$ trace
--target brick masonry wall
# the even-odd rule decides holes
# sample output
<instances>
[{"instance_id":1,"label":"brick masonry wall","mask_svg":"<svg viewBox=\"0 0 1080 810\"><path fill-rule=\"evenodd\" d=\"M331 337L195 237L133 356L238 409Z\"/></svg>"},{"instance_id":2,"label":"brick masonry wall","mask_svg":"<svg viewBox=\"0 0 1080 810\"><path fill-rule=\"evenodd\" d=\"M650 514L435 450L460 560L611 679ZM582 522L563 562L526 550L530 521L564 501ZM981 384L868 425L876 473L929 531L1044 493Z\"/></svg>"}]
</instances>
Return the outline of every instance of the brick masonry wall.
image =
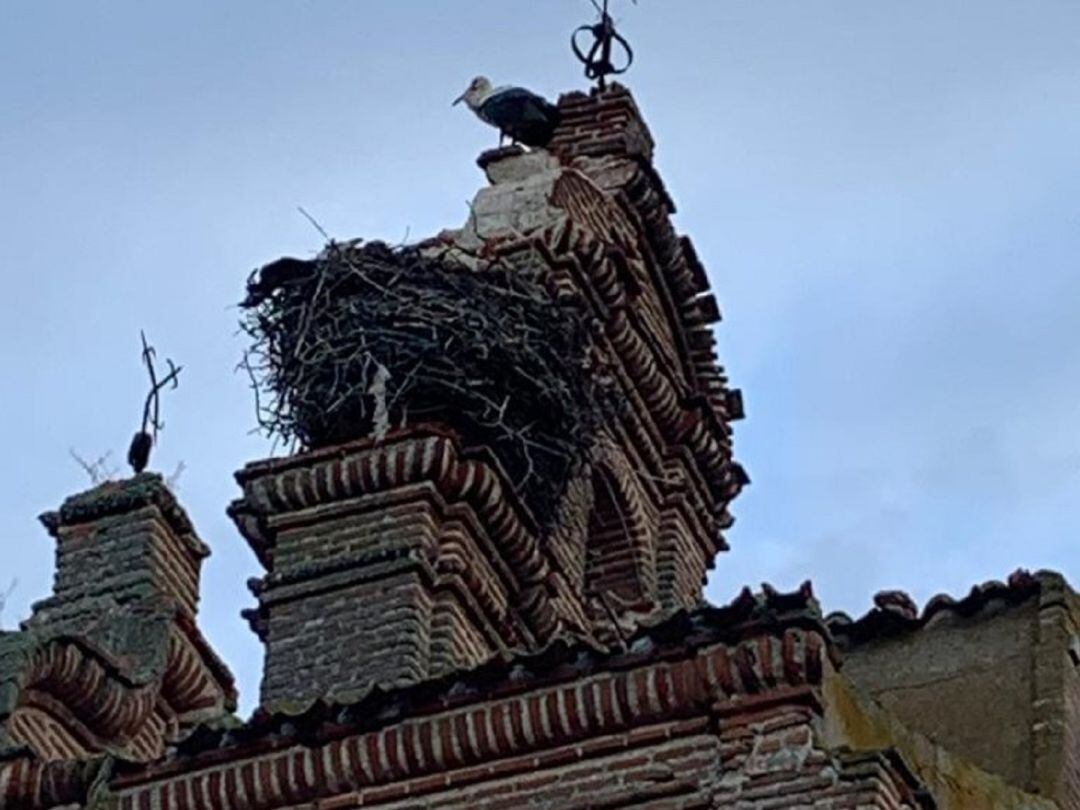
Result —
<instances>
[{"instance_id":1,"label":"brick masonry wall","mask_svg":"<svg viewBox=\"0 0 1080 810\"><path fill-rule=\"evenodd\" d=\"M36 606L35 623L64 617L81 608L92 610L103 601L121 601L156 594L166 596L191 615L196 614L199 568L202 556L192 542L181 537L168 525L156 507L145 507L129 514L104 517L91 522L59 526L56 531L57 545L53 596Z\"/></svg>"},{"instance_id":2,"label":"brick masonry wall","mask_svg":"<svg viewBox=\"0 0 1080 810\"><path fill-rule=\"evenodd\" d=\"M125 481L109 482L65 501L60 510L42 515L41 520L57 542L53 595L35 607L35 620L41 622L62 614L68 607L92 603L104 598L116 601L144 598L152 594L164 596L193 618L197 609L200 566L210 551L196 536L188 518L158 476L147 473Z\"/></svg>"},{"instance_id":3,"label":"brick masonry wall","mask_svg":"<svg viewBox=\"0 0 1080 810\"><path fill-rule=\"evenodd\" d=\"M565 173L555 185L550 201L566 211L572 220L626 252L612 251L613 274L592 271L592 282L612 309L604 314L616 353L629 358L630 377L650 366L649 379L639 375L633 383L643 400L634 407L637 424L627 423L617 441L633 457L633 474L648 491L644 500L651 511L647 544L649 553L628 576L647 576L655 582L650 594L661 612L699 604L704 573L716 551L724 547L720 531L731 522L724 507L745 480L730 462L730 421L742 416L741 397L726 388L726 379L718 363L710 325L719 320L719 311L691 243L677 236L669 219L675 207L650 163L655 145L629 91L616 85L605 92L564 94L559 103L564 119L549 148L576 171ZM700 488L702 473L715 475L716 465L725 465L733 475L724 485ZM692 435L713 444L706 454L696 450L686 455L684 441ZM671 386L668 391L650 390L661 379ZM675 431L665 422L677 413ZM701 412L694 413L697 400L706 404Z\"/></svg>"},{"instance_id":4,"label":"brick masonry wall","mask_svg":"<svg viewBox=\"0 0 1080 810\"><path fill-rule=\"evenodd\" d=\"M627 750L668 743L676 737L713 734L711 766L677 776L689 780L677 790L703 792L716 777L714 704L744 705L749 697L782 688L785 700L806 701L823 675L822 638L813 631L793 627L771 635L689 652L675 645L672 658L629 653L611 659L612 668L573 675L596 657L583 647L563 665L542 664L544 675L530 674L537 663L518 662L502 674L414 687L379 708L377 695L351 712L332 709L327 728L289 714L288 728L253 741L229 753L211 747L203 759L181 757L119 780L115 787L123 810L151 807L217 810L239 806L249 810L265 810L318 799L325 807L368 805L421 796L512 776L524 777ZM350 730L348 716L363 727ZM299 727L305 728L302 741L294 738Z\"/></svg>"},{"instance_id":5,"label":"brick masonry wall","mask_svg":"<svg viewBox=\"0 0 1080 810\"><path fill-rule=\"evenodd\" d=\"M596 93L568 93L558 101L562 120L549 149L565 159L584 156L595 157L614 154L636 156L652 161L654 142L632 97L626 89L615 85L601 97Z\"/></svg>"},{"instance_id":6,"label":"brick masonry wall","mask_svg":"<svg viewBox=\"0 0 1080 810\"><path fill-rule=\"evenodd\" d=\"M437 592L437 603L432 623L429 671L432 677L438 677L450 672L470 669L486 661L492 655L492 644L479 628L475 612L471 612L464 603L468 601L467 590L443 587Z\"/></svg>"},{"instance_id":7,"label":"brick masonry wall","mask_svg":"<svg viewBox=\"0 0 1080 810\"><path fill-rule=\"evenodd\" d=\"M438 426L415 426L392 432L392 440L251 465L239 476L246 493L233 512L269 573L256 587L260 607L249 616L269 647L263 702L296 701L362 688L360 684L432 677L510 649L536 649L561 634L612 640L611 616L628 632L639 622L699 603L705 568L723 542L719 531L731 521L725 508L744 480L732 461L726 413L709 396L719 378L710 336L701 334L704 277L670 227L671 203L650 166L652 141L628 91L614 87L608 94L562 98L564 119L549 152L503 153L481 160L493 184L476 196L468 229L441 235L433 251L453 251L463 262L543 272L558 295L593 308L597 373L612 378L628 406L600 429L584 474L559 513L561 525L544 537L481 447L466 460L444 450L445 440L406 437ZM409 590L419 601L412 611L370 586L340 599L330 594L385 564L383 555L402 557L407 547L428 565L427 591ZM323 629L341 627L347 610L403 618L406 643L394 645L397 628L388 624L378 638L368 616L355 616L336 647ZM413 507L405 492L426 480L442 500L441 508ZM395 665L387 657L407 650L407 658Z\"/></svg>"},{"instance_id":8,"label":"brick masonry wall","mask_svg":"<svg viewBox=\"0 0 1080 810\"><path fill-rule=\"evenodd\" d=\"M342 807L374 805L392 810L473 810L513 810L517 808L593 808L645 807L650 808L713 808L711 797L720 772L717 738L708 732L708 719L650 726L619 737L594 739L577 750L565 747L534 758L504 760L484 770L483 778L471 783L479 774L469 772L449 775L422 783L392 785L379 791L368 791L341 801Z\"/></svg>"},{"instance_id":9,"label":"brick masonry wall","mask_svg":"<svg viewBox=\"0 0 1080 810\"><path fill-rule=\"evenodd\" d=\"M725 508L746 479L731 457L729 421L742 417L741 398L727 389L709 325L720 319L715 299L707 293L707 280L689 241L676 235L669 218L675 209L651 163L653 142L629 92L615 85L603 93L570 93L559 99L563 120L549 148L559 162L542 153L485 155L480 161L493 185L477 195L469 225L439 243L455 242L465 248L479 240L487 251L519 256L536 249L550 260L560 294L592 305L608 374L616 377L629 406L623 419L607 427L610 440L629 461L630 473L622 483L622 492L640 491L646 536L628 544L627 563L601 578L599 590L636 594L644 580L653 612L662 612L699 603L704 573L716 551L724 547L720 532L732 521ZM607 542L617 534L605 528L597 533ZM666 527L659 532L660 512L666 512Z\"/></svg>"},{"instance_id":10,"label":"brick masonry wall","mask_svg":"<svg viewBox=\"0 0 1080 810\"><path fill-rule=\"evenodd\" d=\"M0 757L29 750L42 762L95 758L107 752L134 762L160 758L167 744L196 724L232 711L236 697L231 675L199 633L195 620L200 565L209 552L199 539L185 513L157 475L146 473L123 481L111 481L65 500L59 509L40 518L57 543L54 593L36 604L21 632L0 634Z\"/></svg>"},{"instance_id":11,"label":"brick masonry wall","mask_svg":"<svg viewBox=\"0 0 1080 810\"><path fill-rule=\"evenodd\" d=\"M711 807L745 810L765 810L773 808L874 808L878 810L898 810L923 806L924 799L884 756L842 757L828 750L821 744L816 731L818 712L810 706L781 703L756 710L745 706L730 707L720 724L721 777Z\"/></svg>"},{"instance_id":12,"label":"brick masonry wall","mask_svg":"<svg viewBox=\"0 0 1080 810\"><path fill-rule=\"evenodd\" d=\"M687 524L693 526L696 522L693 515L688 514L687 506L677 501L664 511L657 537L657 566L658 594L662 605L669 609L691 609L704 601L701 590L705 583L704 571L712 566L713 560L694 538L701 529L687 531Z\"/></svg>"},{"instance_id":13,"label":"brick masonry wall","mask_svg":"<svg viewBox=\"0 0 1080 810\"><path fill-rule=\"evenodd\" d=\"M432 601L428 583L430 579L422 574L415 562L400 566L388 566L380 578L285 602L275 607L270 613L267 652L260 697L263 705L301 705L319 696L330 697L363 691L376 682L387 686L415 682L428 676L430 668Z\"/></svg>"},{"instance_id":14,"label":"brick masonry wall","mask_svg":"<svg viewBox=\"0 0 1080 810\"><path fill-rule=\"evenodd\" d=\"M258 587L261 608L265 613L266 657L261 692L262 704L302 704L317 697L361 691L378 682L394 685L428 676L433 596L430 592L431 573L426 556L436 544L439 518L433 504L422 499L400 498L384 504L370 504L366 512L354 509L344 515L323 509L287 517L277 534L273 571Z\"/></svg>"},{"instance_id":15,"label":"brick masonry wall","mask_svg":"<svg viewBox=\"0 0 1080 810\"><path fill-rule=\"evenodd\" d=\"M278 462L259 463L241 475L246 494L231 510L269 569L266 576L251 583L260 605L247 616L268 645L262 697L264 706L305 704L315 699L429 679L452 670L473 667L497 652L528 644L550 619L552 573L535 539L519 521L494 469L480 462L462 459L453 440L424 430L400 433L376 445L367 440Z\"/></svg>"},{"instance_id":16,"label":"brick masonry wall","mask_svg":"<svg viewBox=\"0 0 1080 810\"><path fill-rule=\"evenodd\" d=\"M502 577L493 564L493 552L482 549L484 532L470 520L469 512L444 505L429 487L405 487L383 496L357 501L343 512L328 509L295 515L281 521L274 553L274 571L256 586L265 617L260 622L268 644L262 692L263 705L300 704L315 698L360 691L376 683L386 687L436 677L448 671L476 666L503 645L494 618L510 609L498 586L478 595L475 582L498 583ZM486 607L477 600L486 596L497 603Z\"/></svg>"},{"instance_id":17,"label":"brick masonry wall","mask_svg":"<svg viewBox=\"0 0 1080 810\"><path fill-rule=\"evenodd\" d=\"M468 752L507 744L499 735L534 735L553 742L574 729L583 706L543 698L530 712L533 724L481 705L447 724L436 722L441 741L426 741L418 727L401 726L376 737L309 756L300 749L287 750L235 770L213 768L161 783L151 791L119 789L119 810L148 808L206 810L294 806L324 794L329 780L339 785L338 769L350 765L380 784L336 791L312 805L324 810L375 806L394 810L556 808L601 810L607 808L776 810L780 808L907 810L931 807L897 759L881 754L837 754L825 749L817 735L818 709L809 691L792 690L786 695L762 696L744 703L718 704L715 711L660 721L644 705L641 718L620 733L591 735L515 757L491 753L472 766L436 770L424 776L406 776L431 756L443 760L467 757ZM550 715L542 706L559 706Z\"/></svg>"},{"instance_id":18,"label":"brick masonry wall","mask_svg":"<svg viewBox=\"0 0 1080 810\"><path fill-rule=\"evenodd\" d=\"M171 755L141 767L122 767L112 774L105 796L114 810L342 810L355 807L420 808L733 808L765 810L793 807L905 810L935 806L901 758L857 739L853 693L837 687L848 682L834 671L830 651L811 613L808 590L792 594L745 595L727 607L675 618L632 639L624 653L600 653L585 646L557 649L439 681L370 696L355 704L312 706L297 714L267 716L242 729L206 728ZM924 741L911 748L914 737L895 739L948 790L943 810L1051 810L1051 804L1023 794ZM79 806L95 770L43 772L32 762L0 763L0 809L43 810L56 795ZM888 732L879 741L887 749L895 742ZM846 732L834 719L847 718Z\"/></svg>"}]
</instances>

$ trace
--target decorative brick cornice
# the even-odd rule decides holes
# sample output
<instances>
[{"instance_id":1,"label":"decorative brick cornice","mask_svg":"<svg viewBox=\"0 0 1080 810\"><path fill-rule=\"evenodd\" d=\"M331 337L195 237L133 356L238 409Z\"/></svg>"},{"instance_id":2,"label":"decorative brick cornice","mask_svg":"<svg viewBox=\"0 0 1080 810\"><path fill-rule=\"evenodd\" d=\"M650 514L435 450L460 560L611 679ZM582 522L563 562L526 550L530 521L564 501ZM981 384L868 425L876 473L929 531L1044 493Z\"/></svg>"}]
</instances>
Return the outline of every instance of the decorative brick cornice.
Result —
<instances>
[{"instance_id":1,"label":"decorative brick cornice","mask_svg":"<svg viewBox=\"0 0 1080 810\"><path fill-rule=\"evenodd\" d=\"M748 480L742 468L732 460L730 429L723 420L729 415L718 409L715 385L707 386L699 397L679 378L674 368L662 361L641 323L637 308L626 301L627 270L620 272L610 244L599 240L595 234L572 219L566 218L533 233L487 242L485 255L493 261L531 250L537 252L558 273L567 274L576 281L576 287L591 293L588 297L605 323L604 331L621 361L636 396L640 396L649 418L655 422L667 442L674 445L685 444L696 460L709 487L710 496L717 504L720 529L732 522L725 508ZM730 401L725 388L720 398L726 403ZM634 250L632 241L623 247ZM715 367L715 353L711 355Z\"/></svg>"},{"instance_id":2,"label":"decorative brick cornice","mask_svg":"<svg viewBox=\"0 0 1080 810\"><path fill-rule=\"evenodd\" d=\"M749 478L732 459L730 420L743 417L741 395L728 389L726 377L718 364L710 323L720 318L714 298L705 294L709 283L689 240L676 234L669 219L674 207L654 171L646 162L611 155L603 159L583 158L564 168L553 183L550 204L566 211L566 215L535 231L488 237L483 255L492 262L531 250L539 253L556 273L574 279L568 294L583 294L590 301L638 396L670 445L684 444L689 447L709 484L710 496L716 502L720 529L733 522L725 509ZM662 341L653 333L660 329Z\"/></svg>"},{"instance_id":3,"label":"decorative brick cornice","mask_svg":"<svg viewBox=\"0 0 1080 810\"><path fill-rule=\"evenodd\" d=\"M272 568L275 532L270 523L277 516L428 481L435 484L446 502L465 501L471 505L493 536L498 536L516 570L526 578L542 571L545 564L537 542L531 517L502 481L497 463L487 452L463 450L451 432L432 426L418 426L388 435L383 441L364 439L289 457L249 464L235 476L244 490L244 497L230 504L229 513L264 565Z\"/></svg>"},{"instance_id":4,"label":"decorative brick cornice","mask_svg":"<svg viewBox=\"0 0 1080 810\"><path fill-rule=\"evenodd\" d=\"M729 391L723 369L719 366L710 325L721 319L714 296L708 295L708 279L690 240L676 234L670 218L675 208L652 165L640 160L607 158L601 161L583 160L575 164L596 183L621 201L635 224L635 232L644 235L643 248L650 258L646 264L658 275L652 286L661 292L665 314L672 326L672 335L679 352L688 381L696 390L679 392L677 403L682 412L668 416L677 423L675 441L688 440L696 453L701 454L706 469L715 469L718 460L723 458L724 466L732 466L729 422L743 417L739 392ZM730 500L748 480L740 468L723 477L718 491L724 501Z\"/></svg>"},{"instance_id":5,"label":"decorative brick cornice","mask_svg":"<svg viewBox=\"0 0 1080 810\"><path fill-rule=\"evenodd\" d=\"M366 728L383 724L378 718L414 716L473 703L480 697L511 695L599 672L632 669L660 660L677 660L721 644L733 650L750 641L751 645L733 661L739 674L717 680L726 695L751 694L783 681L784 661L799 658L812 662L835 657L831 646L812 641L809 650L779 646L760 639L767 635L782 640L787 629L824 639L818 606L808 582L797 591L782 594L767 586L758 595L745 588L727 605L679 612L655 624L643 626L620 649L612 651L585 644L570 645L561 639L536 652L492 660L480 667L389 692L376 690L357 702L344 704L321 701L306 706L301 713L259 710L245 729L208 734L204 728L184 749L185 755L215 747L280 735L285 729L335 727L344 724ZM812 665L804 679L815 683L820 676L820 669Z\"/></svg>"},{"instance_id":6,"label":"decorative brick cornice","mask_svg":"<svg viewBox=\"0 0 1080 810\"><path fill-rule=\"evenodd\" d=\"M876 775L883 781L890 781L898 799L904 803L902 807L912 807L921 810L936 810L938 804L934 798L927 790L923 782L911 769L900 753L891 748L880 751L843 751L836 757L843 767L841 772L844 779L853 780L862 775Z\"/></svg>"},{"instance_id":7,"label":"decorative brick cornice","mask_svg":"<svg viewBox=\"0 0 1080 810\"><path fill-rule=\"evenodd\" d=\"M501 557L501 567L516 581L517 606L530 623L530 633L543 640L561 627L551 592L571 598L536 534L535 523L507 483L496 460L485 450L462 448L453 433L434 426L420 425L391 433L382 440L364 439L283 459L252 463L236 474L245 496L229 505L229 513L262 562L274 572L274 550L278 528L310 511L345 502L361 503L364 497L402 490L422 484L431 484L445 504L466 504ZM496 599L471 571L463 570L460 574L483 604L493 605ZM449 544L443 566L453 564L454 537L447 537ZM260 626L259 616L248 614Z\"/></svg>"},{"instance_id":8,"label":"decorative brick cornice","mask_svg":"<svg viewBox=\"0 0 1080 810\"><path fill-rule=\"evenodd\" d=\"M103 764L102 760L86 761L43 762L24 756L4 761L0 759L0 810L49 810L50 808L84 804L89 789L100 772Z\"/></svg>"},{"instance_id":9,"label":"decorative brick cornice","mask_svg":"<svg viewBox=\"0 0 1080 810\"><path fill-rule=\"evenodd\" d=\"M85 640L74 638L57 638L34 649L29 658L29 664L23 672L21 687L25 700L31 700L34 692L45 692L66 708L100 740L106 741L119 748L137 734L140 728L154 710L158 695L158 683L137 684L124 674L121 664L106 652L93 647Z\"/></svg>"},{"instance_id":10,"label":"decorative brick cornice","mask_svg":"<svg viewBox=\"0 0 1080 810\"><path fill-rule=\"evenodd\" d=\"M437 790L449 783L451 771L463 780L486 778L505 761L511 773L516 763L544 761L558 751L579 751L595 757L606 752L605 743L624 733L646 742L654 727L662 740L684 719L688 732L701 733L708 717L756 716L769 701L807 705L810 712L821 710L816 695L831 655L809 586L786 595L767 589L757 597L746 590L727 606L682 613L638 632L619 653L557 643L538 653L487 664L477 670L386 692L374 691L355 704L312 704L300 715L258 713L249 725L233 729L200 727L166 759L141 765L119 763L115 775L103 781L97 762L43 764L21 756L0 763L0 809L41 810L68 803L85 803L90 792L105 789L121 810L151 807L193 810L261 810L321 800L371 787L397 785L410 796Z\"/></svg>"},{"instance_id":11,"label":"decorative brick cornice","mask_svg":"<svg viewBox=\"0 0 1080 810\"><path fill-rule=\"evenodd\" d=\"M174 627L169 636L168 655L162 689L170 704L177 712L183 723L194 722L205 718L206 712L212 703L227 712L236 710L238 695L233 674L199 629L193 618L181 612L174 619ZM221 713L215 707L214 714Z\"/></svg>"},{"instance_id":12,"label":"decorative brick cornice","mask_svg":"<svg viewBox=\"0 0 1080 810\"><path fill-rule=\"evenodd\" d=\"M706 479L716 518L716 534L732 522L726 506L749 480L742 468L732 460L730 421L743 417L742 396L728 388L723 369L719 366L710 325L720 319L719 308L708 290L707 277L689 240L676 234L670 219L675 207L648 159L652 149L635 147L651 141L623 135L646 130L627 89L615 85L603 92L565 96L569 111L550 148L564 163L554 170L537 165L531 170L549 173L551 188L545 202L550 211L550 222L524 231L513 228L476 228L484 243L473 260L513 265L514 257L537 252L555 272L557 286L569 296L588 300L629 377L630 399L640 397L645 409L638 417L655 421L669 446L683 444L690 448ZM512 153L499 158L508 162L524 159ZM432 249L437 251L443 240L434 240ZM498 191L501 201L509 192Z\"/></svg>"},{"instance_id":13,"label":"decorative brick cornice","mask_svg":"<svg viewBox=\"0 0 1080 810\"><path fill-rule=\"evenodd\" d=\"M131 676L125 662L83 637L58 636L27 648L6 706L0 706L0 721L7 725L13 740L21 742L45 759L54 758L68 747L32 720L20 720L20 713L29 710L44 712L84 750L142 759L159 757L167 742L165 735L235 709L236 693L229 673L207 663L201 637L193 642L187 630L176 624L162 631L167 639L163 672L141 680Z\"/></svg>"},{"instance_id":14,"label":"decorative brick cornice","mask_svg":"<svg viewBox=\"0 0 1080 810\"><path fill-rule=\"evenodd\" d=\"M244 614L268 647L262 699L267 706L290 702L304 707L321 696L364 693L375 686L424 680L457 666L472 666L492 655L521 646L533 648L561 632L586 635L579 598L537 536L534 522L517 498L491 453L462 448L454 434L434 426L419 425L391 432L380 440L363 439L290 457L249 465L237 475L244 494L228 511L269 571L252 585L260 606ZM301 630L301 614L317 602L319 611L339 610L335 619L369 635L367 642L311 651ZM289 673L315 659L313 679L293 684ZM391 611L395 621L380 630L370 611ZM372 651L372 644L386 643L385 651ZM372 594L366 606L359 592Z\"/></svg>"},{"instance_id":15,"label":"decorative brick cornice","mask_svg":"<svg viewBox=\"0 0 1080 810\"><path fill-rule=\"evenodd\" d=\"M377 728L357 734L330 725L304 734L307 739L284 748L270 740L230 748L227 738L221 738L227 747L120 777L113 785L122 810L136 810L144 806L186 807L190 810L225 810L239 803L251 810L262 810L331 796L391 782L399 782L540 751L635 728L707 714L715 705L733 706L745 697L788 687L815 687L822 677L823 639L814 630L778 627L766 642L762 636L703 648L671 660L658 660L640 652L641 662L609 660L611 670L589 674L571 666L553 673L560 681L546 686L515 683L513 672L488 694L462 690L429 707L428 712L394 721L394 713L364 714L364 725Z\"/></svg>"}]
</instances>

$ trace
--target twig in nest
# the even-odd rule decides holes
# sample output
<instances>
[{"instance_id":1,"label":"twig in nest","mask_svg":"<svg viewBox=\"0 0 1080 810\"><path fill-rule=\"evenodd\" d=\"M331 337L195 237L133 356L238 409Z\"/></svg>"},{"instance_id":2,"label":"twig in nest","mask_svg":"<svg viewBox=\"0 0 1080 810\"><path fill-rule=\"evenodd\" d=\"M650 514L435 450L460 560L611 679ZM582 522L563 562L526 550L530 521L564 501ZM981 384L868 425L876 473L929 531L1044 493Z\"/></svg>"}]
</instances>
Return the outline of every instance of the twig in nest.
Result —
<instances>
[{"instance_id":1,"label":"twig in nest","mask_svg":"<svg viewBox=\"0 0 1080 810\"><path fill-rule=\"evenodd\" d=\"M490 448L535 514L549 517L573 466L585 458L602 419L615 405L611 394L586 362L593 349L593 336L584 313L555 299L542 273L518 270L506 264L463 267L409 248L396 249L377 243L330 244L314 261L280 260L250 279L242 328L252 342L241 364L256 392L256 412L260 427L269 434L306 447L318 447L365 436L383 437L392 425L405 425L405 409L413 421L436 421L456 431L466 443Z\"/></svg>"},{"instance_id":2,"label":"twig in nest","mask_svg":"<svg viewBox=\"0 0 1080 810\"><path fill-rule=\"evenodd\" d=\"M307 212L303 207L298 205L297 209L321 235L325 239L329 242L331 239L330 237L320 224L316 221L314 217Z\"/></svg>"}]
</instances>

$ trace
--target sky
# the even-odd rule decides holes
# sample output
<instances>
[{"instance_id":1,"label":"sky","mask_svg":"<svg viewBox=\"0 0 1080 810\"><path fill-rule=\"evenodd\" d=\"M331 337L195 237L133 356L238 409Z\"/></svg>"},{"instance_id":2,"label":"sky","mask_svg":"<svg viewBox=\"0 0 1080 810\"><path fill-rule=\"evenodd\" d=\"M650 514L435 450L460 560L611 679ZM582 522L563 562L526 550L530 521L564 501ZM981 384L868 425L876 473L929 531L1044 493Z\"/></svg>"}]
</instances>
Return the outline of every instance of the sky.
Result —
<instances>
[{"instance_id":1,"label":"sky","mask_svg":"<svg viewBox=\"0 0 1080 810\"><path fill-rule=\"evenodd\" d=\"M678 205L677 227L693 238L726 317L717 330L722 361L746 399L747 420L736 424L735 452L754 480L732 507L737 519L706 591L725 602L745 584L792 588L809 577L825 608L862 614L878 589L903 588L920 601L1025 568L1055 568L1080 583L1080 36L1080 5L1073 0L907 0L902 3L826 0L611 0L639 59L626 77L658 143L656 163ZM256 434L252 396L236 366L244 344L236 328L245 279L253 269L282 255L312 256L323 242L300 205L334 238L416 239L463 223L483 178L473 161L497 136L451 101L477 72L554 97L587 86L566 44L570 29L593 18L586 0L243 0L189 3L10 1L0 7L0 309L0 596L17 580L0 621L11 628L52 588L53 544L35 517L90 484L70 452L92 460L107 452L119 472L148 387L139 356L138 330L183 367L181 387L163 395L164 430L151 466L169 475L182 463L178 494L213 553L204 568L200 625L238 676L245 712L255 700L263 650L238 613L255 602L243 584L261 570L224 512L238 492L231 473L270 452L270 441Z\"/></svg>"}]
</instances>

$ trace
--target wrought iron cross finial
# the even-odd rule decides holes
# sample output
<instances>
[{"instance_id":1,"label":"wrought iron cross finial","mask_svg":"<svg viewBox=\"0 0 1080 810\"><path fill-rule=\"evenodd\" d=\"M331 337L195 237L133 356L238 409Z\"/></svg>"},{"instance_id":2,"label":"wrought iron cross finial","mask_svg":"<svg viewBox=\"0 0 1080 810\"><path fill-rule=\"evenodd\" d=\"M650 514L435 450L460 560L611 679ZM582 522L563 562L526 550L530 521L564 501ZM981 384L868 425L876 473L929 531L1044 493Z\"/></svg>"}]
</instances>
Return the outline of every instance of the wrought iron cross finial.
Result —
<instances>
[{"instance_id":1,"label":"wrought iron cross finial","mask_svg":"<svg viewBox=\"0 0 1080 810\"><path fill-rule=\"evenodd\" d=\"M634 53L627 40L616 31L614 21L608 11L609 0L603 0L602 6L595 0L590 0L600 16L599 23L579 26L572 34L571 43L574 54L585 66L584 72L587 78L598 83L598 87L602 90L606 88L606 77L625 73L633 63ZM586 32L594 37L594 42L586 54L579 45L578 36ZM613 60L616 45L622 50L625 64L617 67Z\"/></svg>"},{"instance_id":2,"label":"wrought iron cross finial","mask_svg":"<svg viewBox=\"0 0 1080 810\"><path fill-rule=\"evenodd\" d=\"M158 433L164 426L160 419L160 391L171 383L173 388L177 388L179 374L183 367L176 367L171 359L166 359L168 374L158 381L154 361L156 354L155 349L147 343L144 332L140 332L142 344L142 357L149 375L151 386L144 403L141 427L133 439L128 454L128 461L137 475L147 466L151 449L156 441Z\"/></svg>"}]
</instances>

